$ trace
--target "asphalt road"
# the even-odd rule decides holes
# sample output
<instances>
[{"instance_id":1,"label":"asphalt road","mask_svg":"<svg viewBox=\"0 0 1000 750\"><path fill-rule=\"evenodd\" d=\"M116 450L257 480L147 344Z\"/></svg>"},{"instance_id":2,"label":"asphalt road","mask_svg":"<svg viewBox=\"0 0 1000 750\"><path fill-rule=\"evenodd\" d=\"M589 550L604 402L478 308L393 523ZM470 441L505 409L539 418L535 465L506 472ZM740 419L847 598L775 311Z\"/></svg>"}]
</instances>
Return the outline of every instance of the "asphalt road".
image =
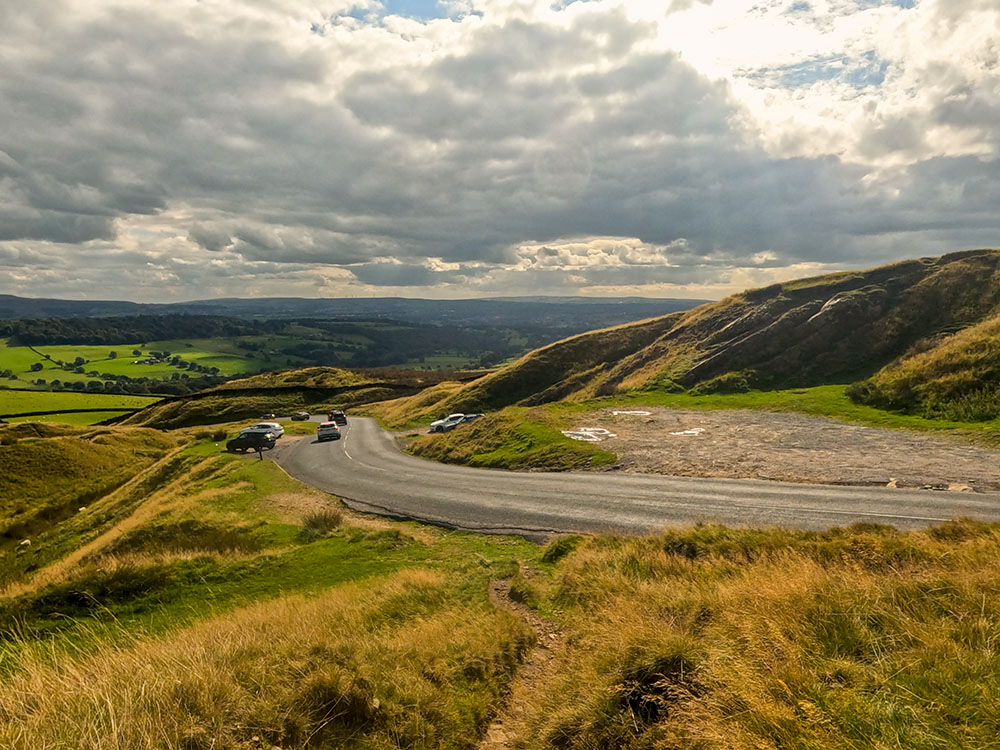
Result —
<instances>
[{"instance_id":1,"label":"asphalt road","mask_svg":"<svg viewBox=\"0 0 1000 750\"><path fill-rule=\"evenodd\" d=\"M737 526L778 526L803 529L823 529L863 522L889 524L904 529L924 527L962 516L1000 522L1000 495L803 484L750 480L689 478L607 472L593 473L550 473L498 471L440 464L401 453L391 436L370 419L352 417L340 441L321 443L306 438L276 451L275 459L294 478L343 498L350 508L396 518L413 519L454 528L538 537L560 532L644 533L702 521Z\"/></svg>"}]
</instances>

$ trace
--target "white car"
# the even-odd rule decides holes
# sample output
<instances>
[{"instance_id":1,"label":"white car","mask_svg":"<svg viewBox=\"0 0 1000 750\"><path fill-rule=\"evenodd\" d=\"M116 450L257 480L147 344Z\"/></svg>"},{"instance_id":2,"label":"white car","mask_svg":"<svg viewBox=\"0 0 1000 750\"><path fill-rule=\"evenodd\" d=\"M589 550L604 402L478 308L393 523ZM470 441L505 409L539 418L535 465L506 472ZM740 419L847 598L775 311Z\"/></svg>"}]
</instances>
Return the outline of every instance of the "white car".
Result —
<instances>
[{"instance_id":1,"label":"white car","mask_svg":"<svg viewBox=\"0 0 1000 750\"><path fill-rule=\"evenodd\" d=\"M322 442L328 440L339 440L341 437L341 432L337 423L333 421L328 421L320 424L317 429L317 441Z\"/></svg>"},{"instance_id":2,"label":"white car","mask_svg":"<svg viewBox=\"0 0 1000 750\"><path fill-rule=\"evenodd\" d=\"M283 428L278 422L261 422L241 430L241 434L250 432L265 433L269 432L276 438L280 438L285 433Z\"/></svg>"},{"instance_id":3,"label":"white car","mask_svg":"<svg viewBox=\"0 0 1000 750\"><path fill-rule=\"evenodd\" d=\"M433 433L438 432L446 432L453 429L464 420L466 415L462 413L454 413L443 419L432 422L429 428L429 432Z\"/></svg>"}]
</instances>

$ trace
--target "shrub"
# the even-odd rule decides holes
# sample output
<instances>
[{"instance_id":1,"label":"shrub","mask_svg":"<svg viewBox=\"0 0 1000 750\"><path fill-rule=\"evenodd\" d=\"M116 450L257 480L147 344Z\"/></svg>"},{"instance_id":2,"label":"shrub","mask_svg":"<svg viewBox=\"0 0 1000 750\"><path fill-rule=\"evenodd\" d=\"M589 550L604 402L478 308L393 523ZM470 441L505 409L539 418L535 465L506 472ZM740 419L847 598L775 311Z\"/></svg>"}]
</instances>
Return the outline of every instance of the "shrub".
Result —
<instances>
[{"instance_id":1,"label":"shrub","mask_svg":"<svg viewBox=\"0 0 1000 750\"><path fill-rule=\"evenodd\" d=\"M743 370L735 372L729 372L698 384L690 390L692 395L726 394L745 393L753 389L757 374L752 370Z\"/></svg>"},{"instance_id":2,"label":"shrub","mask_svg":"<svg viewBox=\"0 0 1000 750\"><path fill-rule=\"evenodd\" d=\"M302 536L308 540L317 539L327 535L332 531L341 525L343 518L340 510L334 508L330 508L314 512L304 517L303 521Z\"/></svg>"}]
</instances>

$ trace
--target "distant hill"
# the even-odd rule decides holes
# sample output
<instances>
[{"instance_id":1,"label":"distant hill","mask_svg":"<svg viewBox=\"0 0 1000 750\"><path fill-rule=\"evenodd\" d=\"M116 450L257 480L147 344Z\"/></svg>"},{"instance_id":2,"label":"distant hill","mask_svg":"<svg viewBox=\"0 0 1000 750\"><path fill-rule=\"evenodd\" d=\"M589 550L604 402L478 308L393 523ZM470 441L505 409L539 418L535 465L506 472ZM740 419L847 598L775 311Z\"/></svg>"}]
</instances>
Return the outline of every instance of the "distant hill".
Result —
<instances>
[{"instance_id":1,"label":"distant hill","mask_svg":"<svg viewBox=\"0 0 1000 750\"><path fill-rule=\"evenodd\" d=\"M354 371L328 367L313 367L302 369L265 373L232 381L191 395L167 398L129 415L111 419L107 423L170 429L259 418L264 412L275 412L286 416L301 410L317 413L415 394L437 384L446 375L427 371L387 370ZM477 373L469 373L469 379L476 377Z\"/></svg>"},{"instance_id":2,"label":"distant hill","mask_svg":"<svg viewBox=\"0 0 1000 750\"><path fill-rule=\"evenodd\" d=\"M494 409L515 404L530 405L563 399L575 400L634 390L691 390L695 392L721 392L850 382L869 377L917 347L967 346L954 333L981 323L997 312L1000 301L1000 250L978 250L901 262L864 271L838 273L755 289L686 311L575 336L531 352L515 362L463 387L441 390L441 399L431 402L424 396L410 405L409 418L452 411ZM973 381L989 385L1000 382L1000 354L981 358ZM884 374L859 396L875 401L889 374ZM992 340L1000 322L964 335ZM392 408L397 415L406 410L399 404ZM939 362L926 356L918 362Z\"/></svg>"},{"instance_id":3,"label":"distant hill","mask_svg":"<svg viewBox=\"0 0 1000 750\"><path fill-rule=\"evenodd\" d=\"M689 309L703 300L628 298L539 297L451 300L395 298L294 298L222 299L166 304L144 304L120 301L81 301L26 298L0 294L0 319L57 318L156 315L199 315L225 317L282 319L325 318L374 320L383 319L425 324L429 323L459 325L563 328L582 331Z\"/></svg>"}]
</instances>

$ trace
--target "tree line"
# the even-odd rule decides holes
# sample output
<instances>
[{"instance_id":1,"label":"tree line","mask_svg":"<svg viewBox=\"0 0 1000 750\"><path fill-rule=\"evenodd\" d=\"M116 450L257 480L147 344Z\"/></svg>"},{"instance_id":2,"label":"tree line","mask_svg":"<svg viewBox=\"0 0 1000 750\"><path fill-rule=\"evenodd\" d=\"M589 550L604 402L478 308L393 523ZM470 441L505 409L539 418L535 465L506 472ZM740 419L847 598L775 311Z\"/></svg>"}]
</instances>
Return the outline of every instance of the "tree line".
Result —
<instances>
[{"instance_id":1,"label":"tree line","mask_svg":"<svg viewBox=\"0 0 1000 750\"><path fill-rule=\"evenodd\" d=\"M276 333L288 325L288 321L260 321L221 317L176 314L178 315L80 318L52 318L0 321L0 338L8 338L10 345L115 345L173 339L231 337Z\"/></svg>"}]
</instances>

